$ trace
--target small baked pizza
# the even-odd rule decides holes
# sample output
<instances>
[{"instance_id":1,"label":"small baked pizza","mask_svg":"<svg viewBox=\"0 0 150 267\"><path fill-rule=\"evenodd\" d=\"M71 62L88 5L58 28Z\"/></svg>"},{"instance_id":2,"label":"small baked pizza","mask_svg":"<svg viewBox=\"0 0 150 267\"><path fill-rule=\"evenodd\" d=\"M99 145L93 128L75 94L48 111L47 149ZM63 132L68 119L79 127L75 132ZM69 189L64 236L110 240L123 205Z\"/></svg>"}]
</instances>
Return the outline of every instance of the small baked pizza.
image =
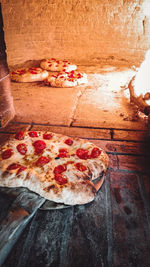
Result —
<instances>
[{"instance_id":1,"label":"small baked pizza","mask_svg":"<svg viewBox=\"0 0 150 267\"><path fill-rule=\"evenodd\" d=\"M72 64L66 60L58 60L54 58L50 58L52 59L46 59L42 60L40 65L41 67L42 68L49 71L56 71L60 72L65 71L70 72L68 71L76 70L77 68L77 66L73 64Z\"/></svg>"},{"instance_id":2,"label":"small baked pizza","mask_svg":"<svg viewBox=\"0 0 150 267\"><path fill-rule=\"evenodd\" d=\"M46 199L51 200L58 203L62 203L70 205L83 204L87 203L93 200L102 182L96 187L93 182L97 178L103 176L108 166L108 157L104 151L90 142L77 138L72 138L62 135L49 132L30 131L26 132L20 131L11 139L2 146L0 150L0 186L5 187L25 187L37 193Z\"/></svg>"},{"instance_id":3,"label":"small baked pizza","mask_svg":"<svg viewBox=\"0 0 150 267\"><path fill-rule=\"evenodd\" d=\"M52 87L72 87L77 86L82 84L86 84L88 83L87 76L85 73L83 73L75 71L70 71L72 72L60 72L56 74L53 75L49 75L45 81L44 81L46 85L48 85Z\"/></svg>"},{"instance_id":4,"label":"small baked pizza","mask_svg":"<svg viewBox=\"0 0 150 267\"><path fill-rule=\"evenodd\" d=\"M29 82L42 81L46 79L44 78L47 78L49 74L48 71L41 69L43 68L37 67L35 68L29 68L19 69L15 71L10 72L10 76L12 81L21 82Z\"/></svg>"}]
</instances>

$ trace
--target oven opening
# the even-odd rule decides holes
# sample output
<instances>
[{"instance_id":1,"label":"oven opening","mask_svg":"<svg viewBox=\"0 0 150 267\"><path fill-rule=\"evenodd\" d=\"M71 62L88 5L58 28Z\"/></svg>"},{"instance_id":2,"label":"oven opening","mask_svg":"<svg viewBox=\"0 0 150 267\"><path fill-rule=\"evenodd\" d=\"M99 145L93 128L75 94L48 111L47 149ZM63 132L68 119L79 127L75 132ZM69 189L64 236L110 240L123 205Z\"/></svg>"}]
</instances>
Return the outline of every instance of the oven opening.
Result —
<instances>
[{"instance_id":1,"label":"oven opening","mask_svg":"<svg viewBox=\"0 0 150 267\"><path fill-rule=\"evenodd\" d=\"M11 90L13 97L16 115L15 119L21 122L28 122L63 125L78 125L90 127L108 127L127 128L131 129L142 128L148 124L149 106L149 92L148 69L149 59L147 54L147 63L143 63L146 69L139 70L140 65L143 61L150 42L149 33L150 22L149 17L149 1L143 1L139 4L135 1L122 1L114 3L93 1L93 3L85 0L84 5L80 1L59 3L51 1L35 3L26 1L22 4L21 3L16 6L8 1L4 1L2 4L3 22L1 17L1 39L5 39L2 45L3 55L3 60L1 60L1 79L8 74L7 63L10 72L25 68L35 68L40 66L41 60L54 58L58 61L68 60L73 64L77 66L77 71L87 74L88 84L66 88L59 85L55 87L47 86L42 82L25 83L11 82ZM3 94L7 94L9 98L8 106L11 105L11 112L9 112L10 120L14 114L13 105L9 90ZM5 117L6 113L1 111L1 116ZM130 82L134 76L137 76L134 81ZM6 42L7 50L5 50L5 44ZM4 33L2 31L4 23Z\"/></svg>"}]
</instances>

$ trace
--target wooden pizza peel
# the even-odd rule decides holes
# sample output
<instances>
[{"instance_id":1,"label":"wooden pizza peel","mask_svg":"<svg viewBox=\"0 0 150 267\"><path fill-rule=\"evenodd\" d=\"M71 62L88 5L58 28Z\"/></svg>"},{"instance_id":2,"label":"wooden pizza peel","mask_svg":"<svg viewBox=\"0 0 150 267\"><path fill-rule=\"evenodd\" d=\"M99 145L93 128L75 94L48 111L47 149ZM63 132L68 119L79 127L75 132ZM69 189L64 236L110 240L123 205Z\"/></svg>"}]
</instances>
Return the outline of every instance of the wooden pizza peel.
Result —
<instances>
[{"instance_id":1,"label":"wooden pizza peel","mask_svg":"<svg viewBox=\"0 0 150 267\"><path fill-rule=\"evenodd\" d=\"M47 200L37 194L32 192L25 188L10 188L0 187L0 194L4 195L8 198L15 199L9 208L7 214L0 223L0 266L2 266L8 255L19 238L21 234L25 228L37 211L38 209L43 210L65 209L73 206L71 206ZM101 176L96 179L93 183L97 191L99 190L102 185L104 181L104 172Z\"/></svg>"}]
</instances>

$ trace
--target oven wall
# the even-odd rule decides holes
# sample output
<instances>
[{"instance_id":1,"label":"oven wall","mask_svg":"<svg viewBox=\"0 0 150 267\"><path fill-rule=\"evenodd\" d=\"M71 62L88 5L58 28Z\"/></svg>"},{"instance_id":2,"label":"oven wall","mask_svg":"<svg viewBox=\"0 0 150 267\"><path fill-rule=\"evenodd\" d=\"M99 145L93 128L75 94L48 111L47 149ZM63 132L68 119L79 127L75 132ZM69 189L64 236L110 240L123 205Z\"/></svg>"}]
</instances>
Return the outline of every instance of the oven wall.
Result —
<instances>
[{"instance_id":1,"label":"oven wall","mask_svg":"<svg viewBox=\"0 0 150 267\"><path fill-rule=\"evenodd\" d=\"M7 47L8 65L13 65L24 62L28 60L37 60L47 57L54 57L62 59L69 59L76 62L84 61L87 62L96 62L101 58L113 57L128 60L136 62L143 59L145 52L150 46L150 17L144 14L144 2L148 2L149 0L71 0L1 0L4 24L5 38Z\"/></svg>"}]
</instances>

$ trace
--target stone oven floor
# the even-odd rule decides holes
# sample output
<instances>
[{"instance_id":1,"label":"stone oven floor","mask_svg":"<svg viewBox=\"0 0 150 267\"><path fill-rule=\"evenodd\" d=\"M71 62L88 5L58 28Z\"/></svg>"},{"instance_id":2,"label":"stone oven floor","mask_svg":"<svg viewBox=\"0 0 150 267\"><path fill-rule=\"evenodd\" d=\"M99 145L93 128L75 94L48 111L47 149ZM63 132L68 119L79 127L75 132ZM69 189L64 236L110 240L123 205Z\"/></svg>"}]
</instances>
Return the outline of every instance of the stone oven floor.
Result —
<instances>
[{"instance_id":1,"label":"stone oven floor","mask_svg":"<svg viewBox=\"0 0 150 267\"><path fill-rule=\"evenodd\" d=\"M136 108L129 103L129 93L127 87L129 81L134 74L134 69L124 64L105 65L106 64L88 65L80 65L77 70L87 73L88 77L88 84L72 88L53 88L46 86L42 83L16 83L12 82L12 91L16 112L16 121L24 122L62 126L84 127L101 128L132 129L146 130L146 121L138 116Z\"/></svg>"},{"instance_id":2,"label":"stone oven floor","mask_svg":"<svg viewBox=\"0 0 150 267\"><path fill-rule=\"evenodd\" d=\"M131 69L123 69L116 80L116 70L107 66L104 75L101 67L85 66L80 68L87 71L89 79L89 83L87 87L83 87L65 89L44 87L41 83L37 84L19 84L13 83L12 87L17 116L6 128L0 130L0 143L2 143L17 131L26 129L50 131L85 138L106 150L109 157L109 166L105 181L96 198L93 202L87 205L72 207L68 209L59 211L38 211L31 222L24 231L5 262L4 266L37 266L48 267L64 266L69 267L84 266L88 267L105 266L130 266L145 267L150 266L150 260L149 256L150 244L150 134L145 121L136 116L136 109L129 104L129 100L125 98L123 91L127 82L134 73ZM1 218L4 217L12 200L7 199L0 192L0 210Z\"/></svg>"}]
</instances>

